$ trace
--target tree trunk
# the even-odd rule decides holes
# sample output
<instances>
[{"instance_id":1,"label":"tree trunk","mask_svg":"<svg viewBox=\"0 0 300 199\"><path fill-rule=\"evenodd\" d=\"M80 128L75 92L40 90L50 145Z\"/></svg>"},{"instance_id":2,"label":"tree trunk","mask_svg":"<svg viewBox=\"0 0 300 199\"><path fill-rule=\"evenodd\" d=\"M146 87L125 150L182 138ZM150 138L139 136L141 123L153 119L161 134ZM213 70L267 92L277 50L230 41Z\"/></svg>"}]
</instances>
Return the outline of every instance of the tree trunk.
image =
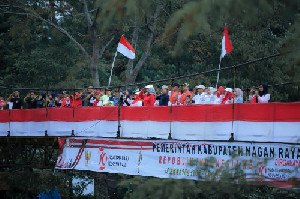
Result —
<instances>
[{"instance_id":1,"label":"tree trunk","mask_svg":"<svg viewBox=\"0 0 300 199\"><path fill-rule=\"evenodd\" d=\"M135 82L136 76L134 79L132 75L134 66L133 64L133 60L131 59L130 58L126 66L126 77L125 81L126 85L128 85ZM135 26L132 37L132 45L136 50L136 44L138 40L139 30L138 23L137 25L137 20L135 20Z\"/></svg>"},{"instance_id":2,"label":"tree trunk","mask_svg":"<svg viewBox=\"0 0 300 199\"><path fill-rule=\"evenodd\" d=\"M155 12L152 18L153 18L153 21L149 23L148 27L149 31L147 38L146 45L144 52L139 60L135 66L133 68L133 60L129 60L129 61L126 67L126 85L132 84L134 83L139 72L143 66L150 53L154 39L154 33L156 28L156 24L158 19L158 17L162 8L162 4L158 4L156 8ZM137 24L133 33L133 38L136 43L138 36L138 29Z\"/></svg>"},{"instance_id":3,"label":"tree trunk","mask_svg":"<svg viewBox=\"0 0 300 199\"><path fill-rule=\"evenodd\" d=\"M93 86L96 87L100 87L99 73L98 68L99 63L99 59L98 59L94 57L93 57L90 62L91 71L91 75L93 80Z\"/></svg>"}]
</instances>

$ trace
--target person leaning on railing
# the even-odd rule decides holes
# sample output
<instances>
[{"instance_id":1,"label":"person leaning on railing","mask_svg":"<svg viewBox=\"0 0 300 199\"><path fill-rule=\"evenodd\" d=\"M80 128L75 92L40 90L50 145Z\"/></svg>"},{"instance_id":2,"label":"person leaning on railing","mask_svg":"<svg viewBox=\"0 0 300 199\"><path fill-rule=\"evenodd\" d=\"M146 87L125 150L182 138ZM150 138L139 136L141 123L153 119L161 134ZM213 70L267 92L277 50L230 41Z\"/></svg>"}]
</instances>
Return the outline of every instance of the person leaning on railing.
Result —
<instances>
[{"instance_id":1,"label":"person leaning on railing","mask_svg":"<svg viewBox=\"0 0 300 199\"><path fill-rule=\"evenodd\" d=\"M268 103L268 102L270 99L270 94L268 92L268 86L266 84L262 83L261 85L260 83L259 90L257 90L254 88L253 87L250 91L249 97L249 101L252 103Z\"/></svg>"},{"instance_id":2,"label":"person leaning on railing","mask_svg":"<svg viewBox=\"0 0 300 199\"><path fill-rule=\"evenodd\" d=\"M144 101L144 106L154 106L155 100L156 99L155 96L156 95L155 90L153 86L154 85L147 85L140 93L141 99L145 100Z\"/></svg>"},{"instance_id":3,"label":"person leaning on railing","mask_svg":"<svg viewBox=\"0 0 300 199\"><path fill-rule=\"evenodd\" d=\"M171 92L169 96L169 101L172 103L170 104L177 105L178 100L180 99L181 93L179 90L179 85L178 83L174 83L174 86L172 91Z\"/></svg>"},{"instance_id":4,"label":"person leaning on railing","mask_svg":"<svg viewBox=\"0 0 300 199\"><path fill-rule=\"evenodd\" d=\"M3 97L4 96L0 95L0 110L4 110L5 105L6 107L6 102Z\"/></svg>"},{"instance_id":5,"label":"person leaning on railing","mask_svg":"<svg viewBox=\"0 0 300 199\"><path fill-rule=\"evenodd\" d=\"M23 101L20 97L20 95L19 91L14 91L16 92L13 92L10 96L7 101L9 101L12 105L12 109L23 109Z\"/></svg>"},{"instance_id":6,"label":"person leaning on railing","mask_svg":"<svg viewBox=\"0 0 300 199\"><path fill-rule=\"evenodd\" d=\"M168 90L169 89L168 86L164 85L162 87L162 92L158 99L159 101L159 106L168 106L169 99Z\"/></svg>"}]
</instances>

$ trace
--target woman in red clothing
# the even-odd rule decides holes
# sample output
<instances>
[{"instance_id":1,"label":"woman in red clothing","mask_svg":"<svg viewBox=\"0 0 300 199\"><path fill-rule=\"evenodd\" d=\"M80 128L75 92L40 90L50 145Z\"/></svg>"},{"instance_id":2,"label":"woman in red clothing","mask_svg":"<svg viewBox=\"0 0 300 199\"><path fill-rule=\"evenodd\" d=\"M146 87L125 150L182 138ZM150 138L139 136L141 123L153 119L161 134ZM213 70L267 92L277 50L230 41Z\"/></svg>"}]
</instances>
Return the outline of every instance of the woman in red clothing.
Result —
<instances>
[{"instance_id":1,"label":"woman in red clothing","mask_svg":"<svg viewBox=\"0 0 300 199\"><path fill-rule=\"evenodd\" d=\"M154 90L153 85L149 85L145 87L146 89L146 91L144 95L143 94L144 102L144 106L154 106L155 100L155 88Z\"/></svg>"},{"instance_id":2,"label":"woman in red clothing","mask_svg":"<svg viewBox=\"0 0 300 199\"><path fill-rule=\"evenodd\" d=\"M186 100L186 96L190 95L191 97L192 95L192 94L189 90L189 84L188 83L184 83L183 86L183 93L181 94L180 103L182 106Z\"/></svg>"},{"instance_id":3,"label":"woman in red clothing","mask_svg":"<svg viewBox=\"0 0 300 199\"><path fill-rule=\"evenodd\" d=\"M82 106L82 97L81 99L82 94L77 92L75 92L75 98L74 95L71 95L70 98L71 102L70 106L73 107L73 106L76 107Z\"/></svg>"},{"instance_id":4,"label":"woman in red clothing","mask_svg":"<svg viewBox=\"0 0 300 199\"><path fill-rule=\"evenodd\" d=\"M179 90L179 85L178 83L174 83L174 86L172 92L170 93L169 100L171 103L171 104L176 105L177 105L177 102L181 95L181 92Z\"/></svg>"}]
</instances>

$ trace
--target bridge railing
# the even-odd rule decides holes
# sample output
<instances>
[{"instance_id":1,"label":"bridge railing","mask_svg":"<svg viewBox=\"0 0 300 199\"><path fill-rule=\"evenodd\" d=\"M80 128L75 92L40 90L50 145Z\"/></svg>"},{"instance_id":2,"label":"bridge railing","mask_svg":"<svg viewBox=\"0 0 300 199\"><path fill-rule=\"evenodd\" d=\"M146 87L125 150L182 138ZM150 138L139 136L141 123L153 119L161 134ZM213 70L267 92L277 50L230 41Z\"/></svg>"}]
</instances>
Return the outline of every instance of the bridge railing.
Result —
<instances>
[{"instance_id":1,"label":"bridge railing","mask_svg":"<svg viewBox=\"0 0 300 199\"><path fill-rule=\"evenodd\" d=\"M105 137L144 138L150 138L190 140L228 140L233 132L234 140L245 141L282 142L297 142L300 138L300 103L270 103L268 104L239 104L211 105L159 107L119 107L84 107L62 108L23 109L17 110L6 110L0 111L0 136L82 136Z\"/></svg>"}]
</instances>

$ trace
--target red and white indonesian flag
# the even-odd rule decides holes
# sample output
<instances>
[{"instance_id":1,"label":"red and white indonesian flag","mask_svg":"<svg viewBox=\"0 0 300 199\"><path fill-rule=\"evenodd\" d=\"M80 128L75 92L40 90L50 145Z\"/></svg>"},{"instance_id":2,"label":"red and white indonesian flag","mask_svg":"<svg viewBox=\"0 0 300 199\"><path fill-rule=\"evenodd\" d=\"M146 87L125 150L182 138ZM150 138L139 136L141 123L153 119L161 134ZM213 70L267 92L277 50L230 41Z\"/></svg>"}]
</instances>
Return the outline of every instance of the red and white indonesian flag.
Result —
<instances>
[{"instance_id":1,"label":"red and white indonesian flag","mask_svg":"<svg viewBox=\"0 0 300 199\"><path fill-rule=\"evenodd\" d=\"M222 42L222 48L221 59L222 57L223 59L226 54L231 52L233 48L231 42L229 38L228 31L226 26L225 24L225 28L223 33Z\"/></svg>"},{"instance_id":2,"label":"red and white indonesian flag","mask_svg":"<svg viewBox=\"0 0 300 199\"><path fill-rule=\"evenodd\" d=\"M135 57L135 50L130 44L124 37L123 35L122 35L118 44L117 51L124 55L125 56L130 59L134 59Z\"/></svg>"}]
</instances>

